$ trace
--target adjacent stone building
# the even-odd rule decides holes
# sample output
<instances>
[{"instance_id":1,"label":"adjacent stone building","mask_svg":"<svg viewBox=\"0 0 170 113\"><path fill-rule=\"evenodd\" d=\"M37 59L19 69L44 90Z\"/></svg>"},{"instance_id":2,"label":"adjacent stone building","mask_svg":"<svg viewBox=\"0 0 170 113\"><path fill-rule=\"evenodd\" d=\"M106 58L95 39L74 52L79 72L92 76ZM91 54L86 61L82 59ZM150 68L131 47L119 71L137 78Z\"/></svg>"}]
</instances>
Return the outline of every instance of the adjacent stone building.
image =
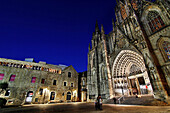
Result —
<instances>
[{"instance_id":1,"label":"adjacent stone building","mask_svg":"<svg viewBox=\"0 0 170 113\"><path fill-rule=\"evenodd\" d=\"M78 84L78 89L79 89L78 93L79 101L84 102L88 101L87 100L87 71L83 72L80 72L79 75L78 79L79 77Z\"/></svg>"},{"instance_id":2,"label":"adjacent stone building","mask_svg":"<svg viewBox=\"0 0 170 113\"><path fill-rule=\"evenodd\" d=\"M115 8L116 22L112 22L113 26L113 30L109 34L105 34L103 26L102 25L100 31L97 22L92 38L91 43L89 46L88 59L87 82L87 93L88 101L94 101L99 95L105 100L107 100L117 96L129 95L128 96L139 94L137 95L154 95L155 98L157 98L169 101L170 91L170 31L170 17L169 13L170 11L169 2L165 0L156 0L154 3L149 1L143 0L117 0L117 5Z\"/></svg>"},{"instance_id":3,"label":"adjacent stone building","mask_svg":"<svg viewBox=\"0 0 170 113\"><path fill-rule=\"evenodd\" d=\"M20 61L8 59L0 58L0 83L1 83L7 82L9 86L8 90L1 93L0 97L3 97L9 99L15 98L22 103L41 103L56 102L77 101L78 93L78 74L76 70L72 66L56 65L46 64L46 62L42 62L36 63L34 62Z\"/></svg>"}]
</instances>

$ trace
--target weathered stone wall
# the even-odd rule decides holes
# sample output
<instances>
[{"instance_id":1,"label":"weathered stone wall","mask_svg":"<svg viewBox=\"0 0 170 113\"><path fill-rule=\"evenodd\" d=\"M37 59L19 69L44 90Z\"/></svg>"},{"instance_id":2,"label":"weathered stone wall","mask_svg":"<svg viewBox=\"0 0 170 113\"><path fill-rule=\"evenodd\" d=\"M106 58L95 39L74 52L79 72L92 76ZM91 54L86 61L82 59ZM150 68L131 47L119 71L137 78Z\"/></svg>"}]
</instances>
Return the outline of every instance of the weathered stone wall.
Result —
<instances>
[{"instance_id":1,"label":"weathered stone wall","mask_svg":"<svg viewBox=\"0 0 170 113\"><path fill-rule=\"evenodd\" d=\"M5 75L1 81L0 79L0 83L7 82L9 85L10 95L8 96L4 96L5 92L4 91L2 95L1 93L1 97L8 98L8 99L12 98L16 98L20 100L25 101L27 94L29 91L33 91L32 103L39 103L56 102L67 101L67 92L71 92L71 100L69 101L77 101L77 97L78 97L77 93L78 89L78 74L75 69L71 66L68 67L63 70L58 66L56 65L43 64L20 61L19 61L7 59L2 59L1 57L0 62L0 73ZM19 65L23 65L38 66L42 68L40 69L35 70L32 68L20 67ZM50 100L51 94L51 92L55 92L55 95L54 100ZM16 75L15 79L14 81L10 81L11 74L12 75ZM36 77L35 83L31 83L32 77ZM68 77L68 72L71 72L71 77ZM43 90L42 94L40 93L40 89L44 89ZM44 83L42 83L42 79L46 79ZM64 82L67 82L67 86L64 86ZM12 64L16 64L19 66L10 65L12 62ZM53 84L54 80L56 80L56 84ZM71 87L71 83L73 83L73 87ZM49 70L42 70L46 68Z\"/></svg>"}]
</instances>

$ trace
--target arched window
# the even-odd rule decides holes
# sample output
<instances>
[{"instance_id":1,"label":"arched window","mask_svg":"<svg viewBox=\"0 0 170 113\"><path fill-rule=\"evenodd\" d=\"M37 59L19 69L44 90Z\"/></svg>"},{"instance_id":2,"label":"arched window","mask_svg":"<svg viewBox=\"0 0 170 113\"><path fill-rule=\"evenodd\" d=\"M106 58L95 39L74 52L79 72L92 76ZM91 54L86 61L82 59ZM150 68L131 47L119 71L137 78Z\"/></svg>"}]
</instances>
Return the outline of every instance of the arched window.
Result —
<instances>
[{"instance_id":1,"label":"arched window","mask_svg":"<svg viewBox=\"0 0 170 113\"><path fill-rule=\"evenodd\" d=\"M68 77L71 78L71 72L68 72Z\"/></svg>"},{"instance_id":2,"label":"arched window","mask_svg":"<svg viewBox=\"0 0 170 113\"><path fill-rule=\"evenodd\" d=\"M138 0L131 0L131 4L132 4L134 10L137 10L138 8Z\"/></svg>"},{"instance_id":3,"label":"arched window","mask_svg":"<svg viewBox=\"0 0 170 113\"><path fill-rule=\"evenodd\" d=\"M164 51L169 61L170 59L170 42L164 41L162 44Z\"/></svg>"},{"instance_id":4,"label":"arched window","mask_svg":"<svg viewBox=\"0 0 170 113\"><path fill-rule=\"evenodd\" d=\"M166 25L164 23L158 12L154 11L149 11L148 16L147 14L147 19L149 23L148 23L153 33L154 32L158 30L164 26Z\"/></svg>"},{"instance_id":5,"label":"arched window","mask_svg":"<svg viewBox=\"0 0 170 113\"><path fill-rule=\"evenodd\" d=\"M122 5L120 6L122 18L125 19L127 18L127 13L126 12L125 5L120 4Z\"/></svg>"}]
</instances>

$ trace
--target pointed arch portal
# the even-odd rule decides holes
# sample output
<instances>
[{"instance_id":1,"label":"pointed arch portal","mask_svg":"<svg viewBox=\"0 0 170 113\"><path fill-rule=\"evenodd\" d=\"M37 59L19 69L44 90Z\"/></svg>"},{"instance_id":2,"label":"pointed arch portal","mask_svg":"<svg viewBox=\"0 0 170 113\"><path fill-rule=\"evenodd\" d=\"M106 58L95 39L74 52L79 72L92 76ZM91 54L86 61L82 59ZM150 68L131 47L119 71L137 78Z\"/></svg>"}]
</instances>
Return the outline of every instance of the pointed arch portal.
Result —
<instances>
[{"instance_id":1,"label":"pointed arch portal","mask_svg":"<svg viewBox=\"0 0 170 113\"><path fill-rule=\"evenodd\" d=\"M114 91L115 95L127 95L144 94L152 94L152 89L148 75L146 69L144 61L142 56L140 55L136 52L129 50L122 50L117 56L115 60L114 61L112 70L113 86L115 90Z\"/></svg>"}]
</instances>

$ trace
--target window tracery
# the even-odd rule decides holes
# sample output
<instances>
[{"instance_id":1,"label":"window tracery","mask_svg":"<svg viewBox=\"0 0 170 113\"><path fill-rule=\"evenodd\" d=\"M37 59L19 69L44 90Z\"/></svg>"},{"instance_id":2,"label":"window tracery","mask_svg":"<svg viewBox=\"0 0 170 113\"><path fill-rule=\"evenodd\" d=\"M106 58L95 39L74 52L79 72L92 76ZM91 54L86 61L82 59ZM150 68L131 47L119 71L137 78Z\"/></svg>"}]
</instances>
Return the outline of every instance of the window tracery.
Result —
<instances>
[{"instance_id":1,"label":"window tracery","mask_svg":"<svg viewBox=\"0 0 170 113\"><path fill-rule=\"evenodd\" d=\"M134 10L137 10L138 8L138 0L131 0L131 3Z\"/></svg>"},{"instance_id":2,"label":"window tracery","mask_svg":"<svg viewBox=\"0 0 170 113\"><path fill-rule=\"evenodd\" d=\"M121 11L121 14L123 19L126 19L127 17L126 8L125 10L125 5L121 5L121 9L120 7Z\"/></svg>"},{"instance_id":3,"label":"window tracery","mask_svg":"<svg viewBox=\"0 0 170 113\"><path fill-rule=\"evenodd\" d=\"M141 69L139 67L134 64L130 67L130 75L132 75L137 74L141 72Z\"/></svg>"},{"instance_id":4,"label":"window tracery","mask_svg":"<svg viewBox=\"0 0 170 113\"><path fill-rule=\"evenodd\" d=\"M158 12L154 11L149 11L148 15L147 16L148 23L152 31L153 32L154 32L165 26L165 24L160 16Z\"/></svg>"}]
</instances>

